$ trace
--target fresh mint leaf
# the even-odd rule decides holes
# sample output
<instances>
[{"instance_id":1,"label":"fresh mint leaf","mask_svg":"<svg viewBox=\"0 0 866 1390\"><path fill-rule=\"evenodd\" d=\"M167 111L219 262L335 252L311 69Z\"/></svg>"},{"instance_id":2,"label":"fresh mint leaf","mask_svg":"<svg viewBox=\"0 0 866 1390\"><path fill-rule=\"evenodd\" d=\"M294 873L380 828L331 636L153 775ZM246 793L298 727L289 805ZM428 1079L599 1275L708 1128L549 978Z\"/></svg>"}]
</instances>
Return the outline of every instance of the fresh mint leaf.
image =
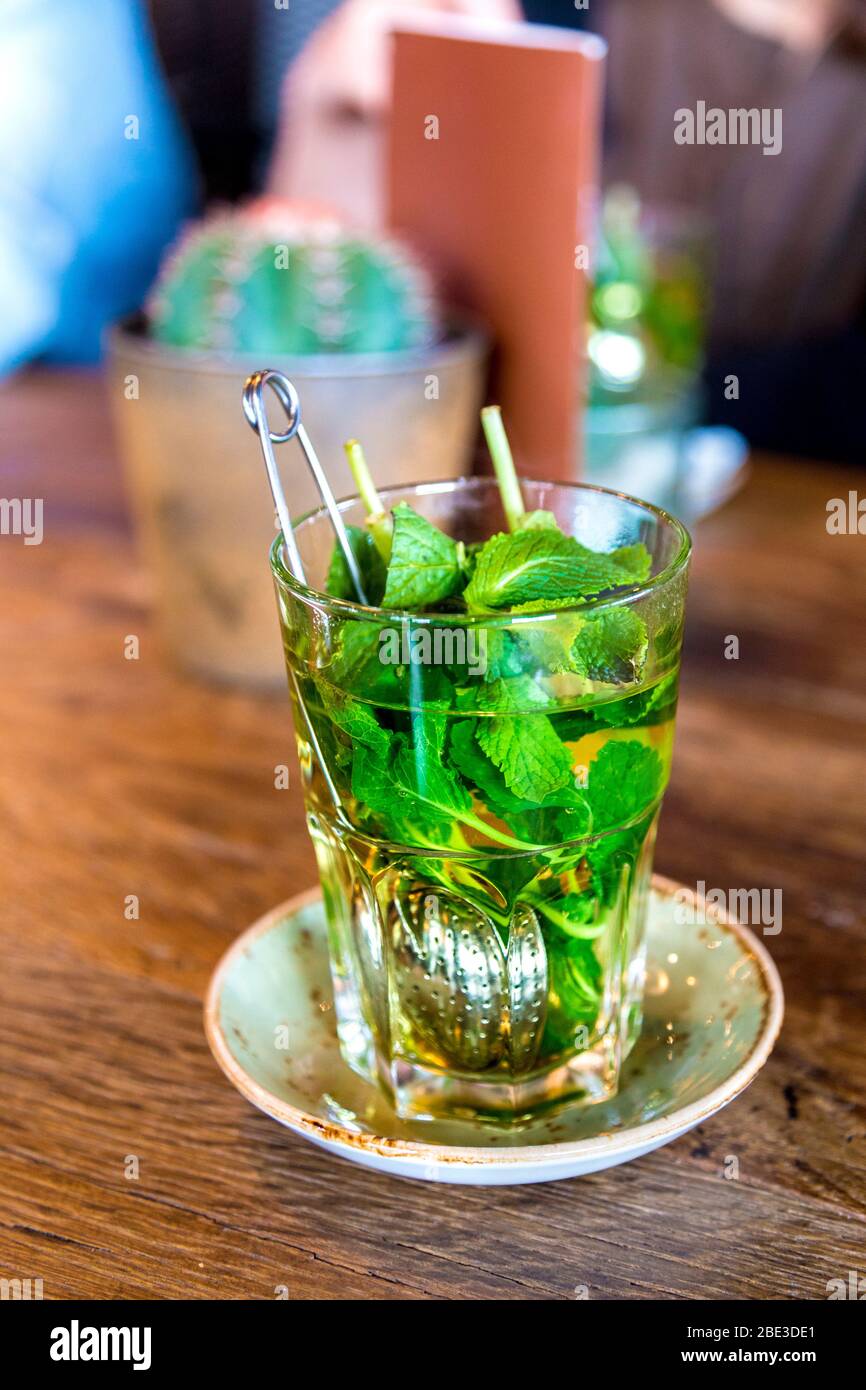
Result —
<instances>
[{"instance_id":1,"label":"fresh mint leaf","mask_svg":"<svg viewBox=\"0 0 866 1390\"><path fill-rule=\"evenodd\" d=\"M587 679L619 685L636 681L640 678L647 655L647 631L645 623L632 608L618 606L600 612L597 616L585 619L579 629L571 648L572 668Z\"/></svg>"},{"instance_id":2,"label":"fresh mint leaf","mask_svg":"<svg viewBox=\"0 0 866 1390\"><path fill-rule=\"evenodd\" d=\"M597 724L618 727L627 727L637 724L656 725L674 717L678 692L678 672L674 671L652 686L626 699L604 702L593 705L587 716Z\"/></svg>"},{"instance_id":3,"label":"fresh mint leaf","mask_svg":"<svg viewBox=\"0 0 866 1390\"><path fill-rule=\"evenodd\" d=\"M363 695L365 699L387 706L398 706L406 702L407 693L404 669L381 661L381 627L374 621L348 620L340 624L331 661L321 671L329 683L341 689Z\"/></svg>"},{"instance_id":4,"label":"fresh mint leaf","mask_svg":"<svg viewBox=\"0 0 866 1390\"><path fill-rule=\"evenodd\" d=\"M520 712L530 714L550 704L550 697L530 674L522 673L509 678L495 678L461 692L457 696L457 705L459 709L487 714L514 714Z\"/></svg>"},{"instance_id":5,"label":"fresh mint leaf","mask_svg":"<svg viewBox=\"0 0 866 1390\"><path fill-rule=\"evenodd\" d=\"M363 745L381 758L386 759L389 753L393 736L391 732L381 725L370 708L355 697L336 690L319 678L316 682L326 712L330 718L352 741L353 745Z\"/></svg>"},{"instance_id":6,"label":"fresh mint leaf","mask_svg":"<svg viewBox=\"0 0 866 1390\"><path fill-rule=\"evenodd\" d=\"M443 761L441 736L415 722L412 741L401 740L393 767L397 788L400 794L416 798L434 811L447 816L471 810L471 798L458 775Z\"/></svg>"},{"instance_id":7,"label":"fresh mint leaf","mask_svg":"<svg viewBox=\"0 0 866 1390\"><path fill-rule=\"evenodd\" d=\"M383 758L366 744L361 744L356 747L352 766L351 789L353 797L363 806L364 810L384 817L386 822L397 809L397 800L390 768L391 760L390 756Z\"/></svg>"},{"instance_id":8,"label":"fresh mint leaf","mask_svg":"<svg viewBox=\"0 0 866 1390\"><path fill-rule=\"evenodd\" d=\"M594 706L583 708L578 706L558 713L555 720L557 733L564 742L575 742L594 730L593 713Z\"/></svg>"},{"instance_id":9,"label":"fresh mint leaf","mask_svg":"<svg viewBox=\"0 0 866 1390\"><path fill-rule=\"evenodd\" d=\"M416 786L417 768L415 761L407 762L408 739L399 733L394 738L389 755L384 758L365 744L356 745L351 774L351 791L359 807L359 816L365 820L374 819L370 828L376 835L393 843L434 843L447 849L454 837L457 806L446 796L443 804L433 795L418 795Z\"/></svg>"},{"instance_id":10,"label":"fresh mint leaf","mask_svg":"<svg viewBox=\"0 0 866 1390\"><path fill-rule=\"evenodd\" d=\"M379 832L395 843L417 843L424 839L445 849L466 847L465 830L511 849L527 849L525 842L484 822L473 810L471 797L456 769L449 766L443 755L445 721L441 714L434 714L421 722L413 721L412 738L400 733L394 734L389 758L384 759L363 743L356 748L352 771L352 794L366 810L375 813L379 821Z\"/></svg>"},{"instance_id":11,"label":"fresh mint leaf","mask_svg":"<svg viewBox=\"0 0 866 1390\"><path fill-rule=\"evenodd\" d=\"M585 619L577 613L568 612L551 619L534 623L520 624L514 628L517 638L531 652L535 668L541 674L579 673L573 657L573 644L578 633L585 624Z\"/></svg>"},{"instance_id":12,"label":"fresh mint leaf","mask_svg":"<svg viewBox=\"0 0 866 1390\"><path fill-rule=\"evenodd\" d=\"M526 802L510 791L500 771L479 747L475 737L476 720L467 719L454 722L450 735L451 756L466 781L473 783L495 814L508 814L526 809Z\"/></svg>"},{"instance_id":13,"label":"fresh mint leaf","mask_svg":"<svg viewBox=\"0 0 866 1390\"><path fill-rule=\"evenodd\" d=\"M548 1009L541 1046L542 1056L573 1048L578 1028L585 1027L591 1031L596 1022L604 985L603 969L593 949L593 943L545 932L548 969Z\"/></svg>"},{"instance_id":14,"label":"fresh mint leaf","mask_svg":"<svg viewBox=\"0 0 866 1390\"><path fill-rule=\"evenodd\" d=\"M522 642L516 629L491 626L485 629L486 659L486 676L488 681L516 676L525 673L537 664L531 650Z\"/></svg>"},{"instance_id":15,"label":"fresh mint leaf","mask_svg":"<svg viewBox=\"0 0 866 1390\"><path fill-rule=\"evenodd\" d=\"M350 547L358 566L367 602L372 606L378 606L381 602L385 587L386 568L371 533L363 528L351 525L346 528ZM342 600L357 601L357 594L340 544L335 544L328 571L325 588L328 594Z\"/></svg>"},{"instance_id":16,"label":"fresh mint leaf","mask_svg":"<svg viewBox=\"0 0 866 1390\"><path fill-rule=\"evenodd\" d=\"M455 541L417 513L407 503L399 503L393 510L393 536L391 554L381 606L390 609L403 609L416 612L427 609L451 596L463 581L461 554Z\"/></svg>"},{"instance_id":17,"label":"fresh mint leaf","mask_svg":"<svg viewBox=\"0 0 866 1390\"><path fill-rule=\"evenodd\" d=\"M623 888L623 874L632 874L655 811L651 809L628 829L604 834L590 845L585 856L591 872L593 891L598 900L606 908L611 907L616 901Z\"/></svg>"},{"instance_id":18,"label":"fresh mint leaf","mask_svg":"<svg viewBox=\"0 0 866 1390\"><path fill-rule=\"evenodd\" d=\"M326 669L330 681L339 686L360 686L365 680L370 664L375 661L379 666L379 628L377 623L351 619L341 622L336 631L335 649Z\"/></svg>"},{"instance_id":19,"label":"fresh mint leaf","mask_svg":"<svg viewBox=\"0 0 866 1390\"><path fill-rule=\"evenodd\" d=\"M566 1017L580 1016L583 1011L594 1015L599 1005L603 979L602 967L589 943L571 940L555 956L553 991Z\"/></svg>"},{"instance_id":20,"label":"fresh mint leaf","mask_svg":"<svg viewBox=\"0 0 866 1390\"><path fill-rule=\"evenodd\" d=\"M476 735L478 745L500 771L510 791L524 800L540 804L549 795L573 784L570 754L558 737L550 720L543 712L524 713L534 705L544 706L548 699L530 677L522 676L509 680L497 680L484 687L481 708L513 712L479 719Z\"/></svg>"},{"instance_id":21,"label":"fresh mint leaf","mask_svg":"<svg viewBox=\"0 0 866 1390\"><path fill-rule=\"evenodd\" d=\"M620 547L609 553L609 557L629 572L633 579L639 582L644 582L649 578L652 566L652 560L649 552L642 541L631 545Z\"/></svg>"},{"instance_id":22,"label":"fresh mint leaf","mask_svg":"<svg viewBox=\"0 0 866 1390\"><path fill-rule=\"evenodd\" d=\"M515 615L551 612L562 609L577 608L586 605L587 597L575 594L560 597L537 599L511 606L509 612Z\"/></svg>"},{"instance_id":23,"label":"fresh mint leaf","mask_svg":"<svg viewBox=\"0 0 866 1390\"><path fill-rule=\"evenodd\" d=\"M628 824L658 800L663 788L663 767L657 752L640 741L633 739L623 741L611 739L599 751L589 765L586 793L593 813L593 834L608 829L618 829Z\"/></svg>"},{"instance_id":24,"label":"fresh mint leaf","mask_svg":"<svg viewBox=\"0 0 866 1390\"><path fill-rule=\"evenodd\" d=\"M548 839L552 838L554 833L557 841L563 844L583 839L591 833L592 825L592 814L583 792L574 788L571 792L571 804L564 804L556 813L553 833L548 835ZM568 788L547 800L554 802L561 798L564 803Z\"/></svg>"},{"instance_id":25,"label":"fresh mint leaf","mask_svg":"<svg viewBox=\"0 0 866 1390\"><path fill-rule=\"evenodd\" d=\"M396 641L398 654L402 649L402 632L391 624L349 619L340 624L332 659L321 671L333 685L362 696L365 700L394 708L401 708L433 705L448 706L453 700L448 668L441 665L412 661L406 666L390 659Z\"/></svg>"},{"instance_id":26,"label":"fresh mint leaf","mask_svg":"<svg viewBox=\"0 0 866 1390\"><path fill-rule=\"evenodd\" d=\"M576 838L589 831L589 812L586 800L570 780L561 787L549 792L538 802L519 796L510 789L501 771L483 751L477 739L477 731L487 721L466 719L454 722L451 731L450 755L464 780L474 785L492 812L502 818L525 839L549 842L551 828L559 832L561 819L566 818L567 832L561 838ZM555 825L540 818L538 814L552 812Z\"/></svg>"},{"instance_id":27,"label":"fresh mint leaf","mask_svg":"<svg viewBox=\"0 0 866 1390\"><path fill-rule=\"evenodd\" d=\"M643 620L630 608L619 606L590 617L576 612L564 613L559 617L541 622L515 626L514 633L531 649L538 669L553 674L573 673L593 681L622 684L640 679L647 653L647 631ZM511 611L529 615L549 606L544 599L518 606Z\"/></svg>"},{"instance_id":28,"label":"fresh mint leaf","mask_svg":"<svg viewBox=\"0 0 866 1390\"><path fill-rule=\"evenodd\" d=\"M464 593L464 599L470 612L482 612L525 604L532 601L594 596L635 582L630 572L610 557L587 549L575 540L550 527L496 535L486 542L478 556L473 576Z\"/></svg>"},{"instance_id":29,"label":"fresh mint leaf","mask_svg":"<svg viewBox=\"0 0 866 1390\"><path fill-rule=\"evenodd\" d=\"M459 556L464 579L468 582L474 571L476 564L478 555L483 547L483 542L478 541L463 544L462 551Z\"/></svg>"}]
</instances>

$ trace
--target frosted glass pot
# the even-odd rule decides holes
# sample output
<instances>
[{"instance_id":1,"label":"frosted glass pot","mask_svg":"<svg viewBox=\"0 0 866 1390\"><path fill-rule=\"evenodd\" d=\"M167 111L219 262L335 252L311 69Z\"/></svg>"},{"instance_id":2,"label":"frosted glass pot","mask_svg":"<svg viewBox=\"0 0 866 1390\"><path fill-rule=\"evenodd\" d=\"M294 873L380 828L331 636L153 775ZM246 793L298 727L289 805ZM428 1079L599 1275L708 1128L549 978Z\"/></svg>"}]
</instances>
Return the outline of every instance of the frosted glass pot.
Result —
<instances>
[{"instance_id":1,"label":"frosted glass pot","mask_svg":"<svg viewBox=\"0 0 866 1390\"><path fill-rule=\"evenodd\" d=\"M658 811L669 775L690 541L680 522L646 504L595 487L523 483L527 508L553 511L562 530L600 552L643 542L651 555L651 576L616 596L552 613L412 616L329 599L323 591L334 539L325 513L311 513L295 529L310 588L300 585L285 568L279 537L271 550L309 827L318 859L327 916L339 1040L347 1063L386 1093L400 1115L472 1117L496 1125L518 1125L540 1110L606 1099L617 1089L622 1062L640 1030L646 905ZM404 500L439 527L470 544L506 528L497 488L489 479L471 479L385 491L387 506ZM625 607L647 635L639 662L607 658L591 677L563 669L555 656ZM561 778L545 796L523 786L514 767L500 774L496 749L514 738L528 754L553 747ZM353 499L341 505L347 524L363 524L362 504Z\"/></svg>"},{"instance_id":2,"label":"frosted glass pot","mask_svg":"<svg viewBox=\"0 0 866 1390\"><path fill-rule=\"evenodd\" d=\"M274 535L274 513L262 477L261 454L239 406L243 377L263 366L260 358L198 353L155 343L133 325L116 328L109 337L111 403L140 543L154 586L155 614L163 646L176 664L207 678L259 686L280 686L284 673L267 569L261 566L261 550ZM430 349L382 354L345 354L269 359L266 365L283 371L299 390L306 424L338 497L354 490L343 452L346 420L363 437L383 482L403 485L422 472L436 478L457 478L466 468L475 438L486 369L487 339L480 329L464 326ZM298 517L320 500L307 469L298 461L284 473L290 514Z\"/></svg>"}]
</instances>

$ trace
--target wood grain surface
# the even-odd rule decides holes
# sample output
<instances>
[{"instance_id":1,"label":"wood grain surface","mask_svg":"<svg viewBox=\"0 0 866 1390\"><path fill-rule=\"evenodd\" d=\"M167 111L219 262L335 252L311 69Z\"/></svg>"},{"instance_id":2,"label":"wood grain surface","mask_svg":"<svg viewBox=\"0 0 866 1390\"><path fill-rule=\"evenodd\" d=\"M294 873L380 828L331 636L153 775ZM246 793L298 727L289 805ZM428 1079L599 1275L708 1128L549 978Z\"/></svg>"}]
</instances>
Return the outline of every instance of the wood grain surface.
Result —
<instances>
[{"instance_id":1,"label":"wood grain surface","mask_svg":"<svg viewBox=\"0 0 866 1390\"><path fill-rule=\"evenodd\" d=\"M251 1108L220 1075L203 1040L200 1003L211 969L229 941L258 915L315 879L298 791L274 789L274 765L295 760L287 700L205 688L165 667L152 634L146 577L135 558L99 377L35 372L0 390L0 495L44 497L44 544L0 536L2 662L0 1074L0 1277L43 1278L45 1297L273 1299L282 1285L298 1299L568 1299L584 1284L591 1298L825 1299L827 1281L864 1267L866 1143L864 1023L866 784L866 537L827 535L826 501L864 483L861 476L801 462L757 460L745 492L697 530L675 766L659 833L657 869L693 885L782 888L783 931L767 939L788 993L786 1023L771 1062L748 1092L699 1130L633 1164L574 1181L512 1189L460 1189L402 1181L357 1168L308 1145ZM140 636L140 660L124 659L126 635ZM128 894L140 897L140 920L123 916ZM739 637L739 660L725 659L725 638ZM739 1179L723 1176L728 1157L739 1159ZM125 1176L128 1156L138 1158L138 1178Z\"/></svg>"}]
</instances>

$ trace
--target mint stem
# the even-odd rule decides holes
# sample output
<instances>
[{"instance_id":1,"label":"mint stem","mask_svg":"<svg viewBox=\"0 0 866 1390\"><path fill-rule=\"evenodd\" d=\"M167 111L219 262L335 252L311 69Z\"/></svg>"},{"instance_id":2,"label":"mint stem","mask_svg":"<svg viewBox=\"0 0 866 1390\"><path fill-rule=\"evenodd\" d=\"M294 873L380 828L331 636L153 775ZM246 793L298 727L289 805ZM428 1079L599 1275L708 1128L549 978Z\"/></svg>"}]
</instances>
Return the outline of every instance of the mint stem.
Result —
<instances>
[{"instance_id":1,"label":"mint stem","mask_svg":"<svg viewBox=\"0 0 866 1390\"><path fill-rule=\"evenodd\" d=\"M533 908L543 914L562 930L570 936L577 939L588 940L598 937L605 928L603 924L598 926L587 924L579 925L572 923L568 917L557 909L548 901L529 900Z\"/></svg>"},{"instance_id":2,"label":"mint stem","mask_svg":"<svg viewBox=\"0 0 866 1390\"><path fill-rule=\"evenodd\" d=\"M361 498L369 515L384 514L384 508L375 486L360 443L356 438L345 442L344 449L351 472Z\"/></svg>"},{"instance_id":3,"label":"mint stem","mask_svg":"<svg viewBox=\"0 0 866 1390\"><path fill-rule=\"evenodd\" d=\"M460 810L452 813L457 820L477 830L491 840L509 848L527 852L541 853L546 847L521 840L511 835L503 833L484 821L473 813L469 811Z\"/></svg>"},{"instance_id":4,"label":"mint stem","mask_svg":"<svg viewBox=\"0 0 866 1390\"><path fill-rule=\"evenodd\" d=\"M392 526L391 519L377 491L360 443L356 438L345 442L344 448L350 470L367 513L367 521L377 549L386 564L390 561L392 537Z\"/></svg>"},{"instance_id":5,"label":"mint stem","mask_svg":"<svg viewBox=\"0 0 866 1390\"><path fill-rule=\"evenodd\" d=\"M481 410L481 421L496 476L509 529L513 531L518 528L525 514L524 504L510 447L503 423L499 406L488 406Z\"/></svg>"}]
</instances>

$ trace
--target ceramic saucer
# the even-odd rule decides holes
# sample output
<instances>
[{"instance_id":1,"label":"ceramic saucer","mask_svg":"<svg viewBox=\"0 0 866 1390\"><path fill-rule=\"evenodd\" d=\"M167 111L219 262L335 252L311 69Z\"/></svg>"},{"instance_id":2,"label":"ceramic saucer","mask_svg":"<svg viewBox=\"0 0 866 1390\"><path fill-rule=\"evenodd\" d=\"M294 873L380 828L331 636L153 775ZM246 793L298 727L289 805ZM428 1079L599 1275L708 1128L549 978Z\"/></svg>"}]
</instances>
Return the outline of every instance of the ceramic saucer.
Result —
<instances>
[{"instance_id":1,"label":"ceramic saucer","mask_svg":"<svg viewBox=\"0 0 866 1390\"><path fill-rule=\"evenodd\" d=\"M266 1113L323 1148L359 1164L406 1177L467 1184L518 1184L574 1177L629 1161L665 1144L709 1118L743 1091L767 1060L782 1021L783 995L778 973L766 949L751 932L687 895L696 908L697 924L683 921L683 888L656 875L649 905L647 990L643 1031L625 1066L619 1094L610 1101L538 1119L517 1132L499 1131L473 1122L400 1120L379 1092L356 1075L342 1060L335 1033L323 908L318 890L284 903L251 926L226 952L212 977L205 1004L205 1030L216 1061L241 1094Z\"/></svg>"}]
</instances>

